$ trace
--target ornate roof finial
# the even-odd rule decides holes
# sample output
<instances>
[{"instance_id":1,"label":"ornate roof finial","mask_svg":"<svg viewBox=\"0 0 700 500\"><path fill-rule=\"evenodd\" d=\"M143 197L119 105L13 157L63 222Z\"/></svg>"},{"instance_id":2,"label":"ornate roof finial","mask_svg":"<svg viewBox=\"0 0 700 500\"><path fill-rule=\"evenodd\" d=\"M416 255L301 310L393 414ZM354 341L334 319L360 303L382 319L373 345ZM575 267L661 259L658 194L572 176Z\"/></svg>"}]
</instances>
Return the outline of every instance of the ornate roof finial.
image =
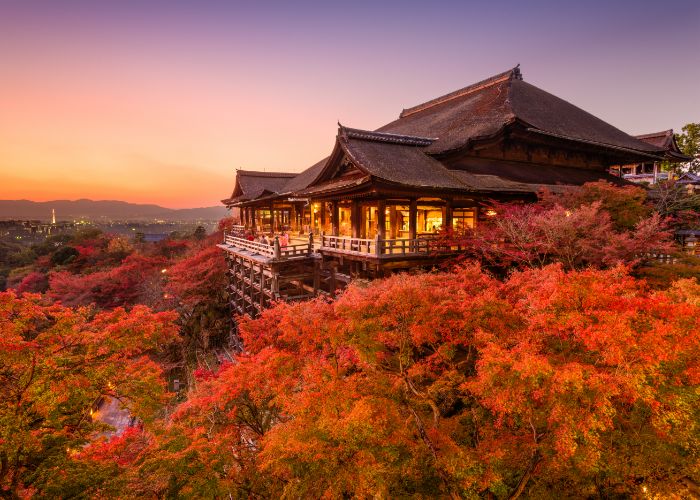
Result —
<instances>
[{"instance_id":1,"label":"ornate roof finial","mask_svg":"<svg viewBox=\"0 0 700 500\"><path fill-rule=\"evenodd\" d=\"M516 80L522 80L523 78L520 69L520 63L519 63L513 68L512 73L512 78Z\"/></svg>"},{"instance_id":2,"label":"ornate roof finial","mask_svg":"<svg viewBox=\"0 0 700 500\"><path fill-rule=\"evenodd\" d=\"M338 126L338 136L342 137L346 137L346 127L344 127L339 121L337 122Z\"/></svg>"}]
</instances>

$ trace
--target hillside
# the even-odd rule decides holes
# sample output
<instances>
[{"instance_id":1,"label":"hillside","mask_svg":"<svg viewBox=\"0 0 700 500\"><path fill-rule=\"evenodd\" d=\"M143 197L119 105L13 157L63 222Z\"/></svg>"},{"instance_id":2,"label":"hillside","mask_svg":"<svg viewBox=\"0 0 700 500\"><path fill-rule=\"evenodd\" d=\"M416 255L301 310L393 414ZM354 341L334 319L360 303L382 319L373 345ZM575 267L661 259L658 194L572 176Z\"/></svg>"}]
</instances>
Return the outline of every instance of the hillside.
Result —
<instances>
[{"instance_id":1,"label":"hillside","mask_svg":"<svg viewBox=\"0 0 700 500\"><path fill-rule=\"evenodd\" d=\"M55 212L57 220L70 220L78 218L86 218L92 220L104 219L113 220L145 220L160 219L171 221L218 220L227 215L226 207L220 206L181 209L171 209L153 204L139 204L110 200L95 201L86 199L79 200L58 200L43 202L36 202L28 200L0 200L0 219L29 219L50 220L52 208Z\"/></svg>"}]
</instances>

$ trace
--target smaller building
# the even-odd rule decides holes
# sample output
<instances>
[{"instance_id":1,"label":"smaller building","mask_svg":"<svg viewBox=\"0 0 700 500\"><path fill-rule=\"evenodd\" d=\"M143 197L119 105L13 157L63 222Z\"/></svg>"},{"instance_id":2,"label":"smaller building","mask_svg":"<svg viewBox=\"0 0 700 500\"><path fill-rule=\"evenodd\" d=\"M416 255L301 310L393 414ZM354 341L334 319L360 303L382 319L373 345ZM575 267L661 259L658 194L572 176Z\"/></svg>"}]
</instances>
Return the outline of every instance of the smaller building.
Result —
<instances>
[{"instance_id":1,"label":"smaller building","mask_svg":"<svg viewBox=\"0 0 700 500\"><path fill-rule=\"evenodd\" d=\"M678 178L677 183L683 185L687 187L689 193L700 193L700 175L692 173L685 173Z\"/></svg>"},{"instance_id":2,"label":"smaller building","mask_svg":"<svg viewBox=\"0 0 700 500\"><path fill-rule=\"evenodd\" d=\"M665 151L664 157L663 161L653 160L637 163L613 166L610 172L619 176L630 182L652 184L670 179L669 172L662 170L662 163L678 163L690 161L693 158L683 154L680 150L676 142L673 130L669 129L664 131L634 136L637 138L656 147Z\"/></svg>"}]
</instances>

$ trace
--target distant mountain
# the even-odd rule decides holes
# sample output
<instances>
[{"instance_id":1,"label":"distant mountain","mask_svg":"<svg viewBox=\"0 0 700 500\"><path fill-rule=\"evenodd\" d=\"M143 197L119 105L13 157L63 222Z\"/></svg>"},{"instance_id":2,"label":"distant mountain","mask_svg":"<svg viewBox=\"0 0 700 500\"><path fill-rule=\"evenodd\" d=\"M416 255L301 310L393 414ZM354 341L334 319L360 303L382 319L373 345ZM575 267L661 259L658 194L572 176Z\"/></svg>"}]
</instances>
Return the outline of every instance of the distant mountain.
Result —
<instances>
[{"instance_id":1,"label":"distant mountain","mask_svg":"<svg viewBox=\"0 0 700 500\"><path fill-rule=\"evenodd\" d=\"M46 221L50 221L52 209L55 210L57 221L82 218L96 221L103 220L123 220L138 221L159 219L170 221L218 220L227 215L227 209L222 206L182 209L171 209L152 204L137 204L120 201L105 200L99 201L82 199L78 200L59 200L44 202L37 202L26 200L0 200L0 219L36 219Z\"/></svg>"}]
</instances>

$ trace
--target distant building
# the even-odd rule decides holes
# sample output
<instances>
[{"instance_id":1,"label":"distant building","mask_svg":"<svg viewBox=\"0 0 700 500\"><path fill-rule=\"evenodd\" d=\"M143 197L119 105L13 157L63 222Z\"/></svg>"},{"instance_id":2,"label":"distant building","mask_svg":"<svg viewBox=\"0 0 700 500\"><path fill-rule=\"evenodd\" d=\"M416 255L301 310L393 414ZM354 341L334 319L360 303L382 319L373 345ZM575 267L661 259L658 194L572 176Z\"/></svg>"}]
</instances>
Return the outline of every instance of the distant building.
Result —
<instances>
[{"instance_id":1,"label":"distant building","mask_svg":"<svg viewBox=\"0 0 700 500\"><path fill-rule=\"evenodd\" d=\"M157 233L143 233L143 241L146 242L159 242L164 240L168 238L169 234Z\"/></svg>"},{"instance_id":2,"label":"distant building","mask_svg":"<svg viewBox=\"0 0 700 500\"><path fill-rule=\"evenodd\" d=\"M691 173L685 173L678 178L677 183L683 185L687 186L689 192L694 193L700 193L700 175Z\"/></svg>"},{"instance_id":3,"label":"distant building","mask_svg":"<svg viewBox=\"0 0 700 500\"><path fill-rule=\"evenodd\" d=\"M611 168L611 172L631 182L638 183L646 183L650 185L660 181L669 180L669 172L662 171L662 162L675 163L687 162L693 158L683 154L680 150L676 142L673 130L669 129L664 131L636 136L636 138L653 145L665 151L662 159L649 158L644 161L621 165L616 165Z\"/></svg>"}]
</instances>

